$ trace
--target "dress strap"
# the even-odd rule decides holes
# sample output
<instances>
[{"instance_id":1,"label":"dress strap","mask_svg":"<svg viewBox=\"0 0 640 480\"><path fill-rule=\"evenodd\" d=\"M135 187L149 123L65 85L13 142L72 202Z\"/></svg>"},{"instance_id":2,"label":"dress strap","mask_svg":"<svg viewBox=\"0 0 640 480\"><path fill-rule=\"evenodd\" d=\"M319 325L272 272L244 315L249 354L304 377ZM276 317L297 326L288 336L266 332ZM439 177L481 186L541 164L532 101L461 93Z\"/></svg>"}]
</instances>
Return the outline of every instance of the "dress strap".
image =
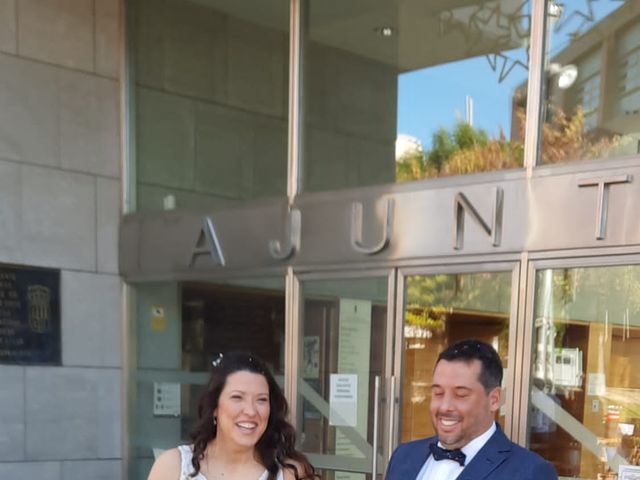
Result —
<instances>
[{"instance_id":1,"label":"dress strap","mask_svg":"<svg viewBox=\"0 0 640 480\"><path fill-rule=\"evenodd\" d=\"M181 478L187 478L193 471L193 467L191 462L192 460L193 453L190 446L186 445L179 445L178 448L180 452L181 458Z\"/></svg>"},{"instance_id":2,"label":"dress strap","mask_svg":"<svg viewBox=\"0 0 640 480\"><path fill-rule=\"evenodd\" d=\"M267 480L269 476L269 474L268 470L265 470L262 475L257 479L260 480ZM279 469L277 476L277 480L283 480L284 478L282 469Z\"/></svg>"}]
</instances>

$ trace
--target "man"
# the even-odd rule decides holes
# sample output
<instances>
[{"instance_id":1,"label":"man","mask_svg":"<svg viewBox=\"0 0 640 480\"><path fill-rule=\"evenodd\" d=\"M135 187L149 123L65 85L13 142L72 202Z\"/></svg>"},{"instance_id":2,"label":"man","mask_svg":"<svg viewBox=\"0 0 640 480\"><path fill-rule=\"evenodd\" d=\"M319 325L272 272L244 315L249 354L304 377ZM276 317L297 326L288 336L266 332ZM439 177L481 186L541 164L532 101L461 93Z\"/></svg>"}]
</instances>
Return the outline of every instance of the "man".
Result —
<instances>
[{"instance_id":1,"label":"man","mask_svg":"<svg viewBox=\"0 0 640 480\"><path fill-rule=\"evenodd\" d=\"M402 444L395 450L387 469L386 480L514 480L558 480L554 467L539 456L511 442L495 422L495 414L500 407L501 385L503 373L502 363L495 349L486 343L474 340L465 340L452 345L439 355L434 372L430 410L432 421L438 436Z\"/></svg>"}]
</instances>

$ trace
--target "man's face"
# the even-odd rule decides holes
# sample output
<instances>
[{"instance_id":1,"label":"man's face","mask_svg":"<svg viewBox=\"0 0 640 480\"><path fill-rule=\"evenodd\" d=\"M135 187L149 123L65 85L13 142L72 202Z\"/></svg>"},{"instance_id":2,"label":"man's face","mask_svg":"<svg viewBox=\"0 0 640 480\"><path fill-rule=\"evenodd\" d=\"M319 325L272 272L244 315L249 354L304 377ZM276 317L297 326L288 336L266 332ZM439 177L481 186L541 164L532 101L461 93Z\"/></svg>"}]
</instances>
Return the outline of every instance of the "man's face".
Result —
<instances>
[{"instance_id":1,"label":"man's face","mask_svg":"<svg viewBox=\"0 0 640 480\"><path fill-rule=\"evenodd\" d=\"M472 440L486 431L494 420L496 412L500 406L500 388L497 387L487 394L479 379L481 364L480 360L464 361L450 361L442 360L437 363L433 376L432 393L430 409L433 424L442 445L448 449L462 448Z\"/></svg>"}]
</instances>

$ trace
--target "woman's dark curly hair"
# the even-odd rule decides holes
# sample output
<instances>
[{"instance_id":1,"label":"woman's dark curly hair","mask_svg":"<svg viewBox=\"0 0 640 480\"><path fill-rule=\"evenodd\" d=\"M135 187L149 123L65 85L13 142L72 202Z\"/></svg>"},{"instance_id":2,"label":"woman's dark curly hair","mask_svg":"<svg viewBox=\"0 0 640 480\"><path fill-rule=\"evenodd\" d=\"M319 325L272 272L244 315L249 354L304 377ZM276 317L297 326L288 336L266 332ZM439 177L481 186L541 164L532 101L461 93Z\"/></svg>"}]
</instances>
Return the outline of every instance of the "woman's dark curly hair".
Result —
<instances>
[{"instance_id":1,"label":"woman's dark curly hair","mask_svg":"<svg viewBox=\"0 0 640 480\"><path fill-rule=\"evenodd\" d=\"M303 454L295 449L295 431L292 425L287 422L288 406L286 399L273 376L263 361L254 355L240 352L232 352L223 354L213 362L213 367L208 385L200 398L198 409L198 420L191 434L193 449L192 463L194 470L191 476L194 477L199 474L201 461L203 460L208 443L216 438L217 428L213 420L214 412L218 406L220 396L229 375L239 371L245 371L262 375L267 381L269 392L270 413L266 429L255 446L256 459L269 471L269 480L275 480L279 469L284 468L290 469L298 480L319 478L314 469Z\"/></svg>"}]
</instances>

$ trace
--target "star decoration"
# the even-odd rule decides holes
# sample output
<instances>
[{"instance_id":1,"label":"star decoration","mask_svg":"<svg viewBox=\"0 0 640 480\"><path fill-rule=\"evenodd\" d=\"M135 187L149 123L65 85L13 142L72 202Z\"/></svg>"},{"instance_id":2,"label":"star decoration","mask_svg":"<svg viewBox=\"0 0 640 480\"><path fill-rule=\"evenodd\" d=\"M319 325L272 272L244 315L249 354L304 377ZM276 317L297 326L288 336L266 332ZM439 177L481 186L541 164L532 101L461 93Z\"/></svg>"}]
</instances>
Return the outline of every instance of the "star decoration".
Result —
<instances>
[{"instance_id":1,"label":"star decoration","mask_svg":"<svg viewBox=\"0 0 640 480\"><path fill-rule=\"evenodd\" d=\"M554 28L555 32L560 32L574 22L579 22L579 26L573 31L568 34L573 37L578 35L584 30L582 29L595 21L595 17L593 9L593 2L599 0L582 0L584 4L582 9L574 8L570 13L563 12L560 19L556 24ZM558 3L558 5L564 8L566 4L562 3Z\"/></svg>"},{"instance_id":2,"label":"star decoration","mask_svg":"<svg viewBox=\"0 0 640 480\"><path fill-rule=\"evenodd\" d=\"M514 68L519 67L523 68L524 70L528 70L528 65L518 59L513 59L508 56L501 53L486 55L486 58L493 72L497 72L500 68L498 83L502 83L508 76L512 72Z\"/></svg>"},{"instance_id":3,"label":"star decoration","mask_svg":"<svg viewBox=\"0 0 640 480\"><path fill-rule=\"evenodd\" d=\"M474 56L481 54L480 47L486 52L486 40L495 42L491 49L494 53L485 55L490 66L494 72L499 72L499 83L505 80L510 73L517 67L528 70L529 48L526 48L527 61L512 58L502 52L513 49L514 40L520 41L522 45L528 45L530 26L530 15L524 13L531 0L523 0L517 7L508 12L503 11L501 1L483 1L476 7L464 7L444 11L439 14L441 36L457 33L463 36L467 47L467 56ZM568 32L569 37L575 38L583 33L590 26L597 21L593 3L600 0L581 0L581 5L575 7L569 11L563 11L559 20L553 28L557 32L578 25L576 29ZM467 22L460 21L458 14L462 11L472 9ZM497 28L498 33L487 38L486 32L489 25ZM565 8L567 3L556 2L558 6ZM627 0L610 0L614 2L623 2ZM492 28L495 34L496 28Z\"/></svg>"},{"instance_id":4,"label":"star decoration","mask_svg":"<svg viewBox=\"0 0 640 480\"><path fill-rule=\"evenodd\" d=\"M467 22L461 22L456 16L456 8L440 13L440 32L442 37L456 31L464 37L468 56L474 56L482 53L478 47L483 47L486 52L486 40L491 40L494 44L491 49L495 53L486 55L489 64L495 73L500 65L499 83L503 81L515 67L523 67L526 71L528 60L529 51L527 47L527 63L509 57L500 52L513 49L514 39L518 40L520 44L528 44L530 25L530 15L523 13L530 0L524 0L516 7L505 13L502 2L483 2L472 11ZM497 27L497 33L487 38L485 32L490 24ZM472 7L462 7L468 9Z\"/></svg>"},{"instance_id":5,"label":"star decoration","mask_svg":"<svg viewBox=\"0 0 640 480\"><path fill-rule=\"evenodd\" d=\"M555 32L560 32L569 26L572 25L578 24L577 28L567 33L571 38L575 38L581 35L590 26L598 20L595 15L593 3L600 0L582 0L582 5L577 8L574 7L570 12L563 11L560 19L556 24L554 28ZM565 8L567 4L559 2L557 4L561 7ZM613 2L625 2L625 0L610 0Z\"/></svg>"}]
</instances>

